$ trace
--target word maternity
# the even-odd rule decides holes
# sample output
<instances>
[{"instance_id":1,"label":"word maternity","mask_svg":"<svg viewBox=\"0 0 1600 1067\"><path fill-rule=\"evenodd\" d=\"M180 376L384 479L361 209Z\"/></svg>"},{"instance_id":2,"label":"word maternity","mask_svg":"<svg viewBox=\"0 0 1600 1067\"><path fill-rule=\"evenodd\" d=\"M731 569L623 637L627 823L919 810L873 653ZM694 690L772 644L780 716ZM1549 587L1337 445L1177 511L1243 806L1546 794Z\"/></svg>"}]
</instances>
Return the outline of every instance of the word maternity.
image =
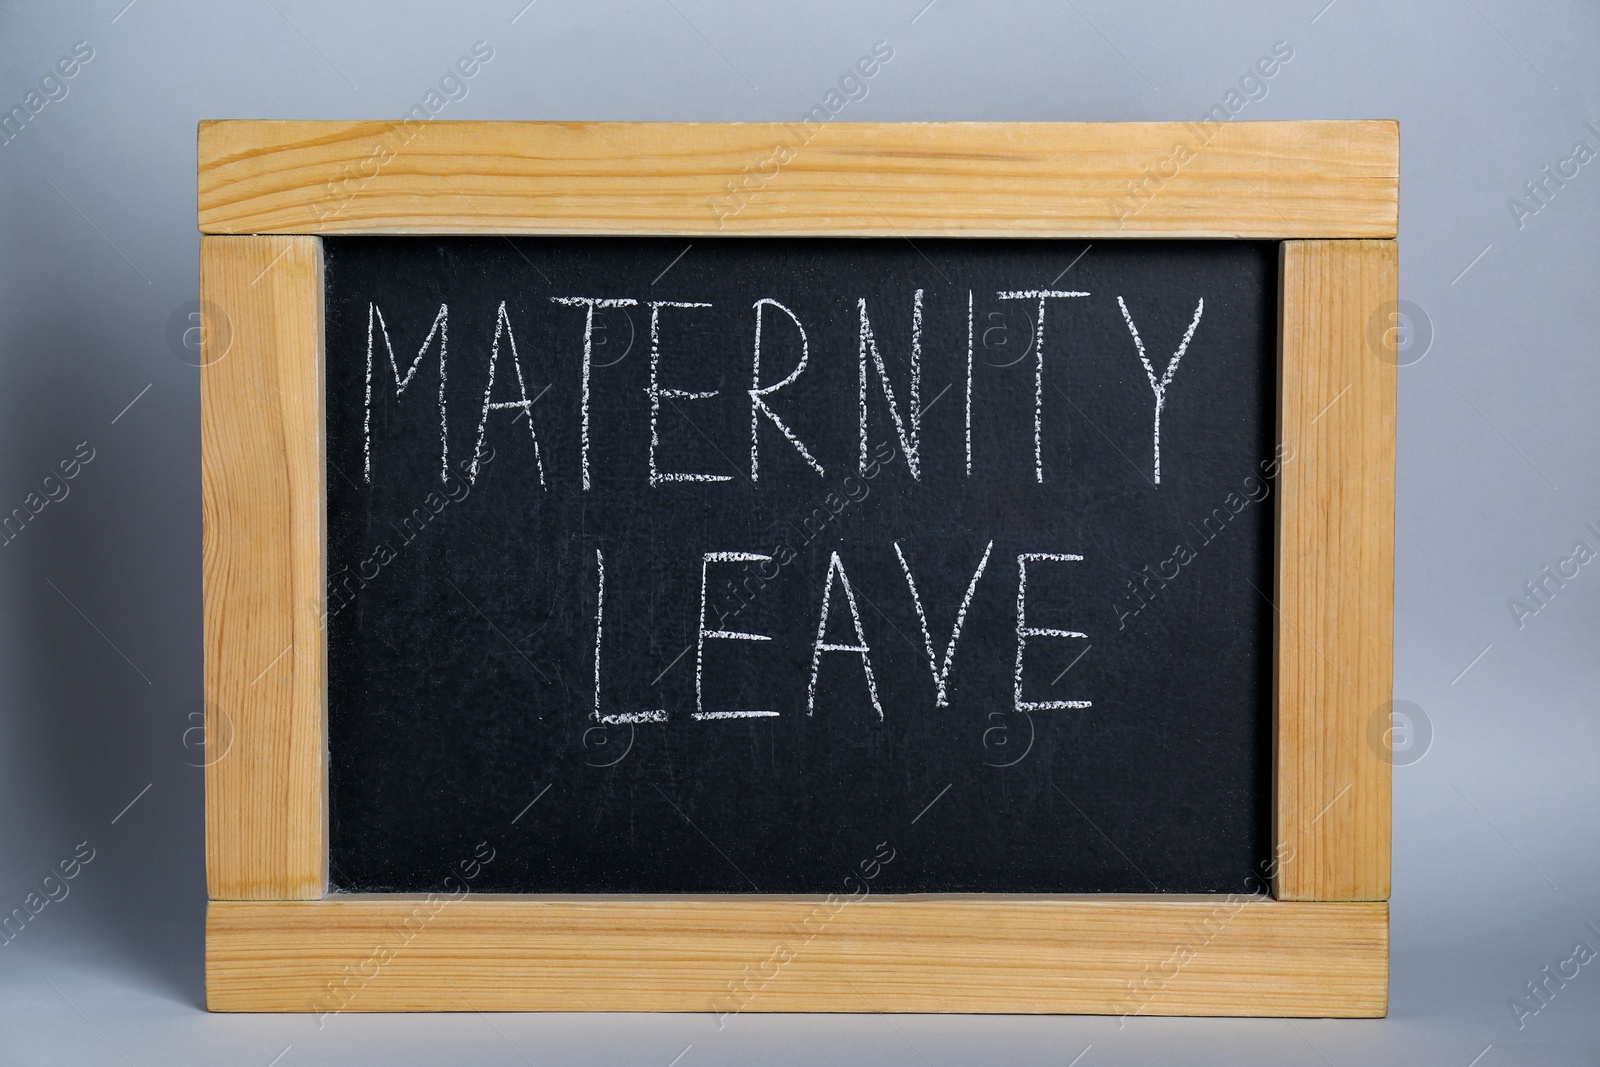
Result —
<instances>
[{"instance_id":1,"label":"word maternity","mask_svg":"<svg viewBox=\"0 0 1600 1067\"><path fill-rule=\"evenodd\" d=\"M853 309L858 326L855 469L842 485L851 498L886 465L902 459L913 482L924 483L921 370L924 289L918 288L906 309L871 309L863 296ZM368 303L363 461L365 481L372 482L374 372L388 362L398 396L416 376L427 354L438 351L440 454L437 468L444 483L459 477L475 485L492 415L505 414L526 425L506 432L529 433L539 487L546 490L558 473L545 462L532 373L519 356L512 317L501 300L488 356L487 388L467 416L477 423L473 458L456 461L460 474L453 473L448 441L448 303L441 303L409 369L397 355L380 305ZM750 386L737 401L749 410L748 470L738 472L756 487L762 478L762 449L792 450L820 480L842 474L827 450L801 438L785 418L783 393L805 375L810 359L806 328L800 317L776 299L764 296L751 306ZM642 472L652 490L687 483L727 483L735 475L676 470L657 428L664 402L710 402L720 391L691 391L662 384L670 368L661 342L664 317L706 313L711 303L588 296L554 296L551 303L578 311L583 333L579 422L581 487L591 490L591 372L597 311L626 307L649 309L648 447ZM700 571L699 620L696 643L696 721L776 717L773 710L707 710L701 670L708 641L766 642L771 636L728 626L738 611L708 603L707 593L733 564L769 583L798 555L786 541L763 553L746 545L705 552L692 562ZM834 549L828 561L811 646L807 715L814 713L819 669L825 655L854 656L877 719L884 717L857 592L840 551ZM1118 294L1116 304L1126 330L1129 361L1138 360L1150 390L1148 481L1160 484L1162 414L1180 364L1206 309L1199 298L1181 338L1158 368L1161 353L1150 353L1126 301ZM1089 700L1026 700L1023 696L1023 657L1030 640L1089 638L1079 630L1028 624L1028 574L1045 567L1084 561L1078 553L1041 550L1016 555L1014 712L1088 708ZM943 707L962 629L995 543L992 539L977 560L950 632L934 634L912 568L897 541L893 547L918 619L937 704ZM1053 302L1091 297L1081 290L1032 289L995 292L996 300L1022 302L1033 320L1032 451L1017 458L1033 481L1043 483L1043 385L1047 324ZM601 714L606 615L606 559L598 547L592 554L596 589L594 620L594 719L606 723L666 722L667 710ZM874 331L873 316L908 313L912 324L908 373L896 385ZM762 342L779 330L798 340L799 361L784 376L762 366ZM972 478L973 292L967 291L965 475ZM894 438L869 449L869 399L875 412L887 406Z\"/></svg>"}]
</instances>

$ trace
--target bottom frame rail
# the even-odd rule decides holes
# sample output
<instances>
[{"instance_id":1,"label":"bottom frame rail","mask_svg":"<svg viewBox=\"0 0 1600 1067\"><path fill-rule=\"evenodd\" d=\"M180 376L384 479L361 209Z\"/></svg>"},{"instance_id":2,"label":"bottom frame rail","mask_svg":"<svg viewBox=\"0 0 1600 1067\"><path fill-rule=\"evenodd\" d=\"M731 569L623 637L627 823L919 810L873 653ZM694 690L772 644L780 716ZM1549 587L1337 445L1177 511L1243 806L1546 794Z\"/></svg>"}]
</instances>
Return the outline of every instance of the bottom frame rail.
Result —
<instances>
[{"instance_id":1,"label":"bottom frame rail","mask_svg":"<svg viewBox=\"0 0 1600 1067\"><path fill-rule=\"evenodd\" d=\"M1387 902L1288 902L1245 896L584 897L332 896L318 901L210 901L207 920L206 996L210 1010L333 1013L355 1011L955 1012L1308 1017L1378 1017L1387 1012L1388 912Z\"/></svg>"}]
</instances>

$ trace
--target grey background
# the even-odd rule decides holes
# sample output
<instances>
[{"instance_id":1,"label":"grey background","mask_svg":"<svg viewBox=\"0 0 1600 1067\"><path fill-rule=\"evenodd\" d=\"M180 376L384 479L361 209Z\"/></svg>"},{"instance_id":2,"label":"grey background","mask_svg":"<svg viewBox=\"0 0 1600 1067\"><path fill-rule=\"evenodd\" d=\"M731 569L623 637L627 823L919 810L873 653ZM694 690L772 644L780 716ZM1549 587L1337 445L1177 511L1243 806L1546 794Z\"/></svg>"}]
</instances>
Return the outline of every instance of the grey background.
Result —
<instances>
[{"instance_id":1,"label":"grey background","mask_svg":"<svg viewBox=\"0 0 1600 1067\"><path fill-rule=\"evenodd\" d=\"M0 9L0 106L14 106L78 39L96 54L0 157L0 512L16 506L83 440L96 457L0 556L0 912L16 907L47 870L88 840L96 857L0 954L0 1062L306 1064L418 1062L698 1064L856 1059L876 1063L1293 1063L1578 1064L1600 1059L1600 960L1587 966L1520 1028L1509 1001L1600 927L1600 734L1594 711L1600 564L1586 567L1520 628L1506 602L1580 540L1600 549L1597 447L1600 160L1587 165L1520 228L1506 202L1581 139L1600 150L1600 17L1593 5L1475 0L1395 6L1371 0L1165 8L1100 0L1004 6L945 0L781 10L697 0L580 5L563 0L424 6L256 0L236 5L118 0L87 5L9 4ZM207 117L397 118L479 39L496 55L440 118L795 120L879 39L896 54L840 120L1196 119L1281 39L1296 53L1240 119L1395 117L1402 122L1401 292L1432 323L1432 348L1400 372L1395 695L1432 729L1395 768L1391 1018L1356 1022L973 1017L737 1017L720 1031L709 1016L338 1016L320 1030L309 1017L211 1016L201 1010L204 899L201 772L185 764L178 736L201 697L198 376L168 346L168 315L197 295L194 124Z\"/></svg>"}]
</instances>

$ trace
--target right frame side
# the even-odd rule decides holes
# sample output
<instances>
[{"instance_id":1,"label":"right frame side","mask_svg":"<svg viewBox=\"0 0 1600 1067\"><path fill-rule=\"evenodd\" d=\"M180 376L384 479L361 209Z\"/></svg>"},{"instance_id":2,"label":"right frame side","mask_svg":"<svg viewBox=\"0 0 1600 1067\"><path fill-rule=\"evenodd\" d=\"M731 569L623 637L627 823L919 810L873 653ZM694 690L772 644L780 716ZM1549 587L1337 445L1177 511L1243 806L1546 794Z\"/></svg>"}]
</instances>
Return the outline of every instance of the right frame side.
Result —
<instances>
[{"instance_id":1,"label":"right frame side","mask_svg":"<svg viewBox=\"0 0 1600 1067\"><path fill-rule=\"evenodd\" d=\"M1273 891L1283 901L1387 900L1390 891L1391 771L1388 730L1392 690L1396 363L1390 321L1397 294L1397 246L1393 240L1285 240L1280 251L1279 438L1284 455L1279 477L1274 635L1275 679L1273 836L1277 860Z\"/></svg>"}]
</instances>

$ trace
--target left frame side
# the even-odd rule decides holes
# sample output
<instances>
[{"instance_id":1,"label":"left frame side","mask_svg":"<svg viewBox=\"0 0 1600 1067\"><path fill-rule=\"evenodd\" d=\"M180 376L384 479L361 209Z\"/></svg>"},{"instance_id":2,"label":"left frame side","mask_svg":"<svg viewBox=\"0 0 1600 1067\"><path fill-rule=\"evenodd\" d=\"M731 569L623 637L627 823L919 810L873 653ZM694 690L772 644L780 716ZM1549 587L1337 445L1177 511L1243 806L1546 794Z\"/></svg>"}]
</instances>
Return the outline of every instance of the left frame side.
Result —
<instances>
[{"instance_id":1,"label":"left frame side","mask_svg":"<svg viewBox=\"0 0 1600 1067\"><path fill-rule=\"evenodd\" d=\"M322 240L312 236L203 236L200 253L204 677L207 754L205 778L207 885L215 900L306 900L325 895L327 862L324 617L325 578Z\"/></svg>"}]
</instances>

